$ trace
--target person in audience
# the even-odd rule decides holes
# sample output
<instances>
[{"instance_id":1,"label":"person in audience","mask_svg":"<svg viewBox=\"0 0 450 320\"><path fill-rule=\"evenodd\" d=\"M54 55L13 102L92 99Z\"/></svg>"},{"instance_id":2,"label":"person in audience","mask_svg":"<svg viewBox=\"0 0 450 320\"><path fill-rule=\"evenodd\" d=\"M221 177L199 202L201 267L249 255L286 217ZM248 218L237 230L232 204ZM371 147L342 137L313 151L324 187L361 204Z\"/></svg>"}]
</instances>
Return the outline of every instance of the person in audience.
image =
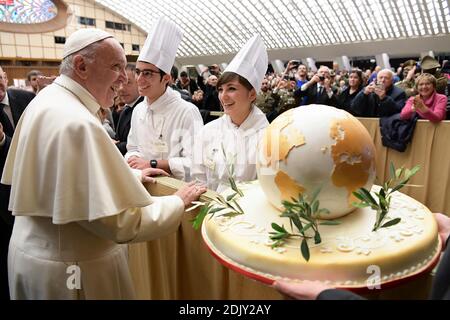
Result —
<instances>
[{"instance_id":1,"label":"person in audience","mask_svg":"<svg viewBox=\"0 0 450 320\"><path fill-rule=\"evenodd\" d=\"M103 127L106 131L112 140L113 139L115 138L115 132L109 116L111 113L107 111L110 111L110 108L106 109L100 108L98 112L98 115L102 124Z\"/></svg>"},{"instance_id":2,"label":"person in audience","mask_svg":"<svg viewBox=\"0 0 450 320\"><path fill-rule=\"evenodd\" d=\"M248 181L256 179L256 153L258 143L268 123L265 115L254 104L267 68L268 57L263 41L257 34L249 40L233 59L218 80L219 98L225 113L222 117L206 124L196 137L193 155L193 161L192 178L208 185L208 188L220 192L230 186L229 178L233 177L237 182Z\"/></svg>"},{"instance_id":3,"label":"person in audience","mask_svg":"<svg viewBox=\"0 0 450 320\"><path fill-rule=\"evenodd\" d=\"M297 283L282 280L278 280L272 285L275 289L284 295L291 298L301 300L360 300L364 298L352 292L333 288L320 282L304 281ZM450 237L450 218L444 214L436 213L435 215L438 226L439 236L443 244L443 248L444 252L435 275L430 295L430 299L437 300L450 300L450 250L448 248Z\"/></svg>"},{"instance_id":4,"label":"person in audience","mask_svg":"<svg viewBox=\"0 0 450 320\"><path fill-rule=\"evenodd\" d=\"M200 89L196 91L195 91L192 97L192 102L199 110L202 109L204 96L204 92Z\"/></svg>"},{"instance_id":5,"label":"person in audience","mask_svg":"<svg viewBox=\"0 0 450 320\"><path fill-rule=\"evenodd\" d=\"M263 78L261 86L260 91L257 95L256 100L256 106L261 109L261 110L266 116L269 122L271 122L277 114L277 106L279 102L279 95L273 93L269 88L269 81L265 78Z\"/></svg>"},{"instance_id":6,"label":"person in audience","mask_svg":"<svg viewBox=\"0 0 450 320\"><path fill-rule=\"evenodd\" d=\"M118 96L124 104L123 110L120 113L117 123L115 133L115 141L116 145L122 154L125 155L127 151L126 147L129 133L131 125L131 119L133 112L138 104L143 101L143 97L139 95L139 92L135 76L135 72L136 68L134 64L129 64L126 65L127 82L121 84L118 91Z\"/></svg>"},{"instance_id":7,"label":"person in audience","mask_svg":"<svg viewBox=\"0 0 450 320\"><path fill-rule=\"evenodd\" d=\"M271 121L277 116L281 114L290 109L297 107L300 103L300 97L295 97L295 81L290 80L287 75L282 77L278 82L277 86L273 89L272 94L278 101L276 108L276 112L270 117Z\"/></svg>"},{"instance_id":8,"label":"person in audience","mask_svg":"<svg viewBox=\"0 0 450 320\"><path fill-rule=\"evenodd\" d=\"M377 80L368 85L356 95L351 104L351 113L357 116L364 117L383 117L392 115L398 113L400 113L406 101L406 96L403 90L393 85L393 72L388 69L383 69L377 73Z\"/></svg>"},{"instance_id":9,"label":"person in audience","mask_svg":"<svg viewBox=\"0 0 450 320\"><path fill-rule=\"evenodd\" d=\"M38 78L39 76L43 76L42 72L38 70L33 70L27 73L27 79L34 93L37 94L39 90L38 82Z\"/></svg>"},{"instance_id":10,"label":"person in audience","mask_svg":"<svg viewBox=\"0 0 450 320\"><path fill-rule=\"evenodd\" d=\"M170 74L171 77L169 81L169 85L174 91L178 92L183 100L190 102L192 101L191 97L191 93L187 90L181 89L176 86L176 81L178 77L178 69L176 66L172 66Z\"/></svg>"},{"instance_id":11,"label":"person in audience","mask_svg":"<svg viewBox=\"0 0 450 320\"><path fill-rule=\"evenodd\" d=\"M318 71L307 83L303 84L300 88L295 91L294 96L297 97L307 97L307 104L320 104L332 106L335 106L336 102L336 98L335 93L337 92L333 90L329 68L325 66L321 66Z\"/></svg>"},{"instance_id":12,"label":"person in audience","mask_svg":"<svg viewBox=\"0 0 450 320\"><path fill-rule=\"evenodd\" d=\"M337 100L336 107L340 109L347 110L345 111L352 112L350 107L353 100L356 96L361 90L363 86L363 75L361 70L357 69L353 69L350 73L348 82L348 86L337 96ZM344 81L345 84L345 80L340 80Z\"/></svg>"},{"instance_id":13,"label":"person in audience","mask_svg":"<svg viewBox=\"0 0 450 320\"><path fill-rule=\"evenodd\" d=\"M184 209L207 189L191 184L177 191L174 195L163 197L152 197L141 183L155 181L150 176L164 174L162 169L131 170L103 128L96 114L100 108L111 107L118 86L127 81L125 52L118 41L105 31L88 27L72 33L65 43L59 77L33 100L24 112L15 132L2 176L2 183L11 185L10 209L16 217L9 247L8 266L10 292L12 299L134 299L134 288L129 268L126 243L152 240L175 231L179 225Z\"/></svg>"},{"instance_id":14,"label":"person in audience","mask_svg":"<svg viewBox=\"0 0 450 320\"><path fill-rule=\"evenodd\" d=\"M436 92L436 79L432 74L422 73L416 80L416 86L417 95L409 98L401 112L401 118L405 120L411 118L416 113L418 114L419 118L428 120L434 122L439 122L446 119L447 96Z\"/></svg>"},{"instance_id":15,"label":"person in audience","mask_svg":"<svg viewBox=\"0 0 450 320\"><path fill-rule=\"evenodd\" d=\"M8 80L7 75L0 65L0 163L1 173L3 171L7 155L9 151L13 135L16 127L22 114L31 100L35 97L34 93L28 91L16 89L8 89ZM9 210L8 206L10 195L10 186L0 184L0 275L0 300L9 299L9 294L7 272L7 266L8 246L12 231L14 222L14 217Z\"/></svg>"},{"instance_id":16,"label":"person in audience","mask_svg":"<svg viewBox=\"0 0 450 320\"><path fill-rule=\"evenodd\" d=\"M304 84L308 82L308 80L307 76L308 72L306 65L302 64L301 63L298 67L296 75L296 86L297 88L301 88ZM304 96L301 100L299 105L301 106L307 104L307 96Z\"/></svg>"},{"instance_id":17,"label":"person in audience","mask_svg":"<svg viewBox=\"0 0 450 320\"><path fill-rule=\"evenodd\" d=\"M145 97L143 102L139 103L132 114L130 131L128 136L127 151L125 157L130 167L136 169L159 168L178 179L186 181L190 180L191 157L193 138L195 132L203 125L201 116L197 107L181 98L180 94L172 89L169 85L171 78L170 74L175 58L177 49L182 37L182 33L178 26L164 18L156 22L153 32L149 34L137 60L135 73L139 94Z\"/></svg>"},{"instance_id":18,"label":"person in audience","mask_svg":"<svg viewBox=\"0 0 450 320\"><path fill-rule=\"evenodd\" d=\"M447 77L442 74L439 70L441 66L438 61L434 58L430 56L427 55L422 58L420 66L421 66L422 72L423 73L427 73L433 75L436 79L436 92L440 94L445 94L447 86Z\"/></svg>"},{"instance_id":19,"label":"person in audience","mask_svg":"<svg viewBox=\"0 0 450 320\"><path fill-rule=\"evenodd\" d=\"M402 72L403 80L396 83L394 85L404 90L407 98L412 97L410 96L416 95L415 86L415 78L417 67L417 62L414 60L409 60L404 63L403 64Z\"/></svg>"},{"instance_id":20,"label":"person in audience","mask_svg":"<svg viewBox=\"0 0 450 320\"><path fill-rule=\"evenodd\" d=\"M196 82L191 80L186 71L182 71L180 74L180 76L176 84L177 87L182 90L187 90L192 95L194 95L195 91L197 91L199 88Z\"/></svg>"}]
</instances>

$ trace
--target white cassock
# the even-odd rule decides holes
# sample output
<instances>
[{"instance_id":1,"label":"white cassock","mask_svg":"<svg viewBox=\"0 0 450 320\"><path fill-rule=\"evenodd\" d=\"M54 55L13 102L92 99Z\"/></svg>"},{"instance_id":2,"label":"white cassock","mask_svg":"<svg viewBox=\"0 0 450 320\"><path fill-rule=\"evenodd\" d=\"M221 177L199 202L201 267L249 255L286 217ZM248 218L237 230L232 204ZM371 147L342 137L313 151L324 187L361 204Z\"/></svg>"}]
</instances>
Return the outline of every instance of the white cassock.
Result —
<instances>
[{"instance_id":1,"label":"white cassock","mask_svg":"<svg viewBox=\"0 0 450 320\"><path fill-rule=\"evenodd\" d=\"M251 181L257 179L256 170L256 165L257 147L264 133L264 130L269 124L264 113L262 113L258 107L252 107L251 112L245 120L239 127L234 124L229 116L225 115L205 125L196 137L193 155L192 179L196 179L206 184L209 189L221 192L230 187L228 169L233 163L234 171L234 177L237 182Z\"/></svg>"},{"instance_id":2,"label":"white cassock","mask_svg":"<svg viewBox=\"0 0 450 320\"><path fill-rule=\"evenodd\" d=\"M163 95L149 105L147 98L135 107L131 121L131 126L127 142L127 152L124 159L136 156L149 160L156 159L168 160L170 169L174 177L178 179L188 181L190 177L191 157L193 145L193 139L194 135L203 125L201 114L196 106L183 100L179 93L168 87Z\"/></svg>"},{"instance_id":3,"label":"white cassock","mask_svg":"<svg viewBox=\"0 0 450 320\"><path fill-rule=\"evenodd\" d=\"M16 217L9 248L8 269L10 291L12 299L130 299L135 296L127 260L127 247L123 243L152 240L177 230L184 208L183 201L177 196L151 197L133 171L129 167L95 115L100 107L91 94L69 77L60 76L34 99L27 108L17 126L3 172L2 183L12 186L9 208Z\"/></svg>"}]
</instances>

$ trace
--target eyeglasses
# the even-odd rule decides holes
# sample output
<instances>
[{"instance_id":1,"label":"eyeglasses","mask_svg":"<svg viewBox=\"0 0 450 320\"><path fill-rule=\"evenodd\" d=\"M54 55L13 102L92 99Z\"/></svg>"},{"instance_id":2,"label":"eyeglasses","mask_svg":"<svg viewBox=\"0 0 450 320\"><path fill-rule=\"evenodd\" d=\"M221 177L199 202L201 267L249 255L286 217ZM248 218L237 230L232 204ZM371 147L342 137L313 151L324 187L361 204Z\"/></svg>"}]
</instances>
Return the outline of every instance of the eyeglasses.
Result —
<instances>
[{"instance_id":1,"label":"eyeglasses","mask_svg":"<svg viewBox=\"0 0 450 320\"><path fill-rule=\"evenodd\" d=\"M147 79L148 79L152 78L154 74L161 74L161 71L156 71L149 69L139 70L141 69L135 69L135 74L137 78L138 76L142 74L143 77Z\"/></svg>"}]
</instances>

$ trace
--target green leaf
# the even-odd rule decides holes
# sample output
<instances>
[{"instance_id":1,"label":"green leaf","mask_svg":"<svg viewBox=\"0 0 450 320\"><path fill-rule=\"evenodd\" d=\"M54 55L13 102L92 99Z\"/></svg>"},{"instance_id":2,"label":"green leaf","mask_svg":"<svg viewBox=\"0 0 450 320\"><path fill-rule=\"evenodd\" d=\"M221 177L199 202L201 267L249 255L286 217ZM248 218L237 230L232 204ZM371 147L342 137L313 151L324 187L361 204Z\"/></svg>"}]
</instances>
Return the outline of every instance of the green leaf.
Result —
<instances>
[{"instance_id":1,"label":"green leaf","mask_svg":"<svg viewBox=\"0 0 450 320\"><path fill-rule=\"evenodd\" d=\"M360 188L362 195L362 196L366 199L364 200L370 204L378 205L374 198L372 196L369 191L364 188Z\"/></svg>"},{"instance_id":2,"label":"green leaf","mask_svg":"<svg viewBox=\"0 0 450 320\"><path fill-rule=\"evenodd\" d=\"M397 218L393 219L387 222L380 227L380 228L384 228L392 226L398 224L401 220L401 218Z\"/></svg>"},{"instance_id":3,"label":"green leaf","mask_svg":"<svg viewBox=\"0 0 450 320\"><path fill-rule=\"evenodd\" d=\"M369 206L370 206L370 205L364 202L360 203L354 202L353 201L352 206L359 208L365 208Z\"/></svg>"},{"instance_id":4,"label":"green leaf","mask_svg":"<svg viewBox=\"0 0 450 320\"><path fill-rule=\"evenodd\" d=\"M318 213L321 214L321 213L330 214L330 211L328 209L322 208L318 210Z\"/></svg>"},{"instance_id":5,"label":"green leaf","mask_svg":"<svg viewBox=\"0 0 450 320\"><path fill-rule=\"evenodd\" d=\"M319 208L319 200L317 200L313 202L312 208L312 212L313 214L317 212Z\"/></svg>"},{"instance_id":6,"label":"green leaf","mask_svg":"<svg viewBox=\"0 0 450 320\"><path fill-rule=\"evenodd\" d=\"M317 244L321 243L321 237L319 232L315 232L314 238L315 242L315 244Z\"/></svg>"},{"instance_id":7,"label":"green leaf","mask_svg":"<svg viewBox=\"0 0 450 320\"><path fill-rule=\"evenodd\" d=\"M329 221L324 221L318 224L321 225L328 225L332 226L333 225L337 225L341 224L341 222L336 220L327 220Z\"/></svg>"},{"instance_id":8,"label":"green leaf","mask_svg":"<svg viewBox=\"0 0 450 320\"><path fill-rule=\"evenodd\" d=\"M403 167L400 168L396 170L395 179L399 179L404 173L405 172L405 168Z\"/></svg>"},{"instance_id":9,"label":"green leaf","mask_svg":"<svg viewBox=\"0 0 450 320\"><path fill-rule=\"evenodd\" d=\"M357 191L352 192L355 197L362 201L365 201L365 198L361 195L361 191L359 191L360 189Z\"/></svg>"},{"instance_id":10,"label":"green leaf","mask_svg":"<svg viewBox=\"0 0 450 320\"><path fill-rule=\"evenodd\" d=\"M390 162L390 177L391 179L395 179L397 177L395 169L393 162Z\"/></svg>"},{"instance_id":11,"label":"green leaf","mask_svg":"<svg viewBox=\"0 0 450 320\"><path fill-rule=\"evenodd\" d=\"M229 201L233 199L237 194L236 192L232 194L228 196L227 196L226 200Z\"/></svg>"},{"instance_id":12,"label":"green leaf","mask_svg":"<svg viewBox=\"0 0 450 320\"><path fill-rule=\"evenodd\" d=\"M244 213L241 207L237 202L236 200L232 200L232 204L233 202L237 207L239 211L239 213L243 213L242 214Z\"/></svg>"},{"instance_id":13,"label":"green leaf","mask_svg":"<svg viewBox=\"0 0 450 320\"><path fill-rule=\"evenodd\" d=\"M303 258L307 261L309 261L310 257L310 253L308 245L306 239L303 239L301 243L301 251Z\"/></svg>"},{"instance_id":14,"label":"green leaf","mask_svg":"<svg viewBox=\"0 0 450 320\"><path fill-rule=\"evenodd\" d=\"M298 231L303 234L304 234L304 232L308 230L308 229L312 227L313 224L311 223L306 224L301 230Z\"/></svg>"},{"instance_id":15,"label":"green leaf","mask_svg":"<svg viewBox=\"0 0 450 320\"><path fill-rule=\"evenodd\" d=\"M196 217L192 220L191 220L193 228L196 230L198 230L202 224L202 223L208 212L211 207L209 206L205 206L203 207L202 207Z\"/></svg>"},{"instance_id":16,"label":"green leaf","mask_svg":"<svg viewBox=\"0 0 450 320\"><path fill-rule=\"evenodd\" d=\"M221 207L215 207L217 208L213 208L207 212L209 213L207 214L213 214L215 213L223 210L227 208Z\"/></svg>"},{"instance_id":17,"label":"green leaf","mask_svg":"<svg viewBox=\"0 0 450 320\"><path fill-rule=\"evenodd\" d=\"M321 191L321 187L319 187L313 192L312 196L311 203L314 203L318 196Z\"/></svg>"},{"instance_id":18,"label":"green leaf","mask_svg":"<svg viewBox=\"0 0 450 320\"><path fill-rule=\"evenodd\" d=\"M279 232L286 233L287 233L287 230L283 227L285 226L279 226L278 224L274 223L271 224L271 225L273 229Z\"/></svg>"}]
</instances>

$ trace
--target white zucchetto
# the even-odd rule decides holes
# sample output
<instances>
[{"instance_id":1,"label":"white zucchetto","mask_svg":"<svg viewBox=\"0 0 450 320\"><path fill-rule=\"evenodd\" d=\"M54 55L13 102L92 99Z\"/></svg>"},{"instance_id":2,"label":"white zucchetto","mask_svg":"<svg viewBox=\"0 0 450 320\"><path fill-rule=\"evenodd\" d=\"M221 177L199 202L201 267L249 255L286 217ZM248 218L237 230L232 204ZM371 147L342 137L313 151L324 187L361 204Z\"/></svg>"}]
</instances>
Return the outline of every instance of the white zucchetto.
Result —
<instances>
[{"instance_id":1,"label":"white zucchetto","mask_svg":"<svg viewBox=\"0 0 450 320\"><path fill-rule=\"evenodd\" d=\"M96 42L103 40L107 38L112 38L113 36L107 32L99 29L93 28L88 28L82 29L76 31L70 35L66 42L64 46L63 53L63 59L70 55L79 51Z\"/></svg>"},{"instance_id":2,"label":"white zucchetto","mask_svg":"<svg viewBox=\"0 0 450 320\"><path fill-rule=\"evenodd\" d=\"M258 93L260 90L261 84L268 66L268 57L264 43L259 35L255 35L243 46L227 67L224 72L234 72L247 79Z\"/></svg>"},{"instance_id":3,"label":"white zucchetto","mask_svg":"<svg viewBox=\"0 0 450 320\"><path fill-rule=\"evenodd\" d=\"M153 24L152 28L147 37L146 40L137 60L153 64L166 73L169 74L174 63L178 46L181 41L183 35L181 29L174 23L170 21L165 17L161 17L157 22Z\"/></svg>"}]
</instances>

